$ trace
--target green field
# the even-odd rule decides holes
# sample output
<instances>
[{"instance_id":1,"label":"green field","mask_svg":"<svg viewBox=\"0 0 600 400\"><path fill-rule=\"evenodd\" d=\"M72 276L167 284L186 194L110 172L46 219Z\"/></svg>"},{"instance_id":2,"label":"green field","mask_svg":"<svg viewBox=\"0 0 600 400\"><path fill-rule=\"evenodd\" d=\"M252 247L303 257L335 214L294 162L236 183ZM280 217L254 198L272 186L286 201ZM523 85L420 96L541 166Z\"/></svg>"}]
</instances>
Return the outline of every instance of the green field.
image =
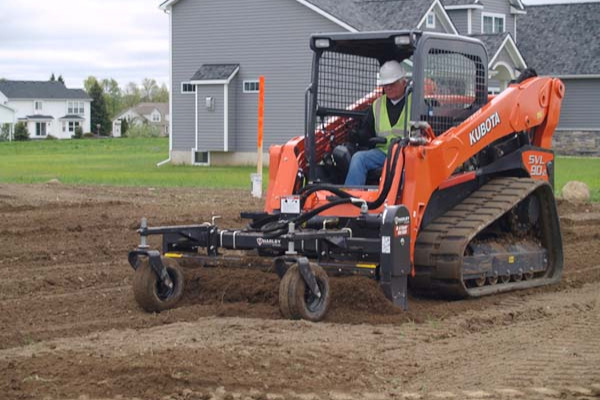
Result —
<instances>
[{"instance_id":1,"label":"green field","mask_svg":"<svg viewBox=\"0 0 600 400\"><path fill-rule=\"evenodd\" d=\"M132 139L128 138L106 139L58 140L47 140L23 142L0 142L0 182L29 183L47 182L52 179L57 179L66 184L98 184L132 186L192 186L212 188L250 188L250 174L256 171L256 167L201 167L164 165L157 169L155 164L168 158L168 138Z\"/></svg>"},{"instance_id":2,"label":"green field","mask_svg":"<svg viewBox=\"0 0 600 400\"><path fill-rule=\"evenodd\" d=\"M250 174L256 171L254 167L198 167L165 165L159 168L154 165L168 157L168 139L164 138L134 139L123 138L119 139L50 140L22 142L0 142L0 182L27 183L47 182L52 179L57 179L66 184L98 184L132 186L192 186L212 188L250 188ZM593 201L600 202L600 158L558 157L556 167L556 180L557 194L568 180L581 180L589 185ZM268 180L266 170L263 180Z\"/></svg>"},{"instance_id":3,"label":"green field","mask_svg":"<svg viewBox=\"0 0 600 400\"><path fill-rule=\"evenodd\" d=\"M558 157L556 163L555 181L557 192L569 181L574 180L585 182L589 186L590 190L591 200L595 202L600 202L600 158L574 157Z\"/></svg>"}]
</instances>

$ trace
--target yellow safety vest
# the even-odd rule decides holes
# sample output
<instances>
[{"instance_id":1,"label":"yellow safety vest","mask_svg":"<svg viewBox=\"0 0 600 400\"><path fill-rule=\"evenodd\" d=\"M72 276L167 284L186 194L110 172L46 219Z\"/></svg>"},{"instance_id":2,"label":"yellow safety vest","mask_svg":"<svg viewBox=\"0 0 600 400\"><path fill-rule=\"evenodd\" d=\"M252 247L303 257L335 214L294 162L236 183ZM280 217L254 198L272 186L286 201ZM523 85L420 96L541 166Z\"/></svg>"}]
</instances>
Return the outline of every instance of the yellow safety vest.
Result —
<instances>
[{"instance_id":1,"label":"yellow safety vest","mask_svg":"<svg viewBox=\"0 0 600 400\"><path fill-rule=\"evenodd\" d=\"M408 96L408 104L405 104L396 124L392 127L389 118L387 108L387 97L384 95L375 100L373 104L373 108L375 125L375 131L377 136L386 138L386 143L376 145L376 147L387 154L390 143L394 138L402 137L404 133L404 127L406 116L406 106L410 111L412 97L410 93Z\"/></svg>"}]
</instances>

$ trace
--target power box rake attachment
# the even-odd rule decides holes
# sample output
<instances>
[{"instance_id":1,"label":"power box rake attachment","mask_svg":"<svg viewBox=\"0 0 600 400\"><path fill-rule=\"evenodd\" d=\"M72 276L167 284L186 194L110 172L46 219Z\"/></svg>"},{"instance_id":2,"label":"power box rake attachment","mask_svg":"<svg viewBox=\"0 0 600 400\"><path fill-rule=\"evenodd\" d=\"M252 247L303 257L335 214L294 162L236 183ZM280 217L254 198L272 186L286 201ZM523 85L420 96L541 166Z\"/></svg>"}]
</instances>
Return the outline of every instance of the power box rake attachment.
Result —
<instances>
[{"instance_id":1,"label":"power box rake attachment","mask_svg":"<svg viewBox=\"0 0 600 400\"><path fill-rule=\"evenodd\" d=\"M380 216L364 213L356 219L361 225L376 229L378 234L360 238L351 228L327 229L327 220L323 220L321 229L299 227L291 220L262 225L262 232L253 229L235 230L219 229L213 222L196 225L149 227L144 218L139 231L141 241L139 246L129 253L128 260L135 271L133 286L136 302L148 312L159 312L174 307L182 297L185 284L183 273L177 259L194 261L206 267L224 258L220 249L245 250L257 250L259 254L276 255L270 258L271 268L280 277L279 294L279 304L282 315L287 318L318 321L324 318L328 310L331 294L328 275L363 275L377 279L384 293L393 303L407 309L407 278L410 271L410 218L405 206L390 206ZM162 251L149 249L147 238L152 235L162 235ZM277 227L275 231L263 232Z\"/></svg>"}]
</instances>

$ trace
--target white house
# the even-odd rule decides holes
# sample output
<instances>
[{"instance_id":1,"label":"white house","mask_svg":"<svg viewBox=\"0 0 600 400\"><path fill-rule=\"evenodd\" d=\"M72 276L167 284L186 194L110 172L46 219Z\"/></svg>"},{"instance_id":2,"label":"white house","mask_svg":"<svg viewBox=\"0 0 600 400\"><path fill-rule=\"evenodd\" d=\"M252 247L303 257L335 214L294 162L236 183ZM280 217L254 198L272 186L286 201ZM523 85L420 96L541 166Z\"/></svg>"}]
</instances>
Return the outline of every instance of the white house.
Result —
<instances>
[{"instance_id":1,"label":"white house","mask_svg":"<svg viewBox=\"0 0 600 400\"><path fill-rule=\"evenodd\" d=\"M11 132L17 122L24 122L27 126L31 139L38 139L45 138L50 135L62 139L71 138L78 126L85 132L90 132L90 105L92 100L83 89L69 89L60 81L20 81L0 80L0 123L9 123Z\"/></svg>"},{"instance_id":2,"label":"white house","mask_svg":"<svg viewBox=\"0 0 600 400\"><path fill-rule=\"evenodd\" d=\"M126 110L113 119L113 124L112 135L115 137L121 137L121 125L123 120L127 120L129 126L145 124L158 127L162 136L168 135L169 119L169 103L141 103L136 106Z\"/></svg>"}]
</instances>

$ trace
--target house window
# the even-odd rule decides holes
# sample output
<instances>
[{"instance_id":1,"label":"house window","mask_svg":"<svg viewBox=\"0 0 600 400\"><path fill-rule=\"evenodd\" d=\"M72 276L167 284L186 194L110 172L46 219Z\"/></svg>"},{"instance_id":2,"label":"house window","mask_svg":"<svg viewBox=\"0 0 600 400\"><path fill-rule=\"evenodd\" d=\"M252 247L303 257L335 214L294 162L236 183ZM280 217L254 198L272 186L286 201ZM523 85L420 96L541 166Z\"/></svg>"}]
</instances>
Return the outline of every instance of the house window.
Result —
<instances>
[{"instance_id":1,"label":"house window","mask_svg":"<svg viewBox=\"0 0 600 400\"><path fill-rule=\"evenodd\" d=\"M197 165L210 165L210 159L209 152L205 151L195 151L193 154L194 160L194 164Z\"/></svg>"},{"instance_id":2,"label":"house window","mask_svg":"<svg viewBox=\"0 0 600 400\"><path fill-rule=\"evenodd\" d=\"M427 15L426 22L426 28L435 28L435 13L431 12Z\"/></svg>"},{"instance_id":3,"label":"house window","mask_svg":"<svg viewBox=\"0 0 600 400\"><path fill-rule=\"evenodd\" d=\"M258 93L259 91L259 80L246 80L244 81L243 82L243 92L246 93Z\"/></svg>"},{"instance_id":4,"label":"house window","mask_svg":"<svg viewBox=\"0 0 600 400\"><path fill-rule=\"evenodd\" d=\"M182 82L181 85L181 93L195 93L196 91L196 85L186 82Z\"/></svg>"},{"instance_id":5,"label":"house window","mask_svg":"<svg viewBox=\"0 0 600 400\"><path fill-rule=\"evenodd\" d=\"M68 131L72 133L75 132L75 129L80 126L80 122L76 121L69 121L68 124Z\"/></svg>"},{"instance_id":6,"label":"house window","mask_svg":"<svg viewBox=\"0 0 600 400\"><path fill-rule=\"evenodd\" d=\"M153 113L152 116L152 122L159 122L161 121L161 117L159 113Z\"/></svg>"},{"instance_id":7,"label":"house window","mask_svg":"<svg viewBox=\"0 0 600 400\"><path fill-rule=\"evenodd\" d=\"M35 136L40 137L46 136L47 135L46 130L46 122L36 122L35 125L36 126L35 131Z\"/></svg>"},{"instance_id":8,"label":"house window","mask_svg":"<svg viewBox=\"0 0 600 400\"><path fill-rule=\"evenodd\" d=\"M485 34L503 33L505 30L505 15L500 14L482 13L482 32Z\"/></svg>"},{"instance_id":9,"label":"house window","mask_svg":"<svg viewBox=\"0 0 600 400\"><path fill-rule=\"evenodd\" d=\"M84 113L84 102L78 101L68 101L67 108L67 114L70 115L83 115Z\"/></svg>"},{"instance_id":10,"label":"house window","mask_svg":"<svg viewBox=\"0 0 600 400\"><path fill-rule=\"evenodd\" d=\"M36 100L35 102L34 100L34 111L37 112L42 111L42 101L40 101Z\"/></svg>"}]
</instances>

